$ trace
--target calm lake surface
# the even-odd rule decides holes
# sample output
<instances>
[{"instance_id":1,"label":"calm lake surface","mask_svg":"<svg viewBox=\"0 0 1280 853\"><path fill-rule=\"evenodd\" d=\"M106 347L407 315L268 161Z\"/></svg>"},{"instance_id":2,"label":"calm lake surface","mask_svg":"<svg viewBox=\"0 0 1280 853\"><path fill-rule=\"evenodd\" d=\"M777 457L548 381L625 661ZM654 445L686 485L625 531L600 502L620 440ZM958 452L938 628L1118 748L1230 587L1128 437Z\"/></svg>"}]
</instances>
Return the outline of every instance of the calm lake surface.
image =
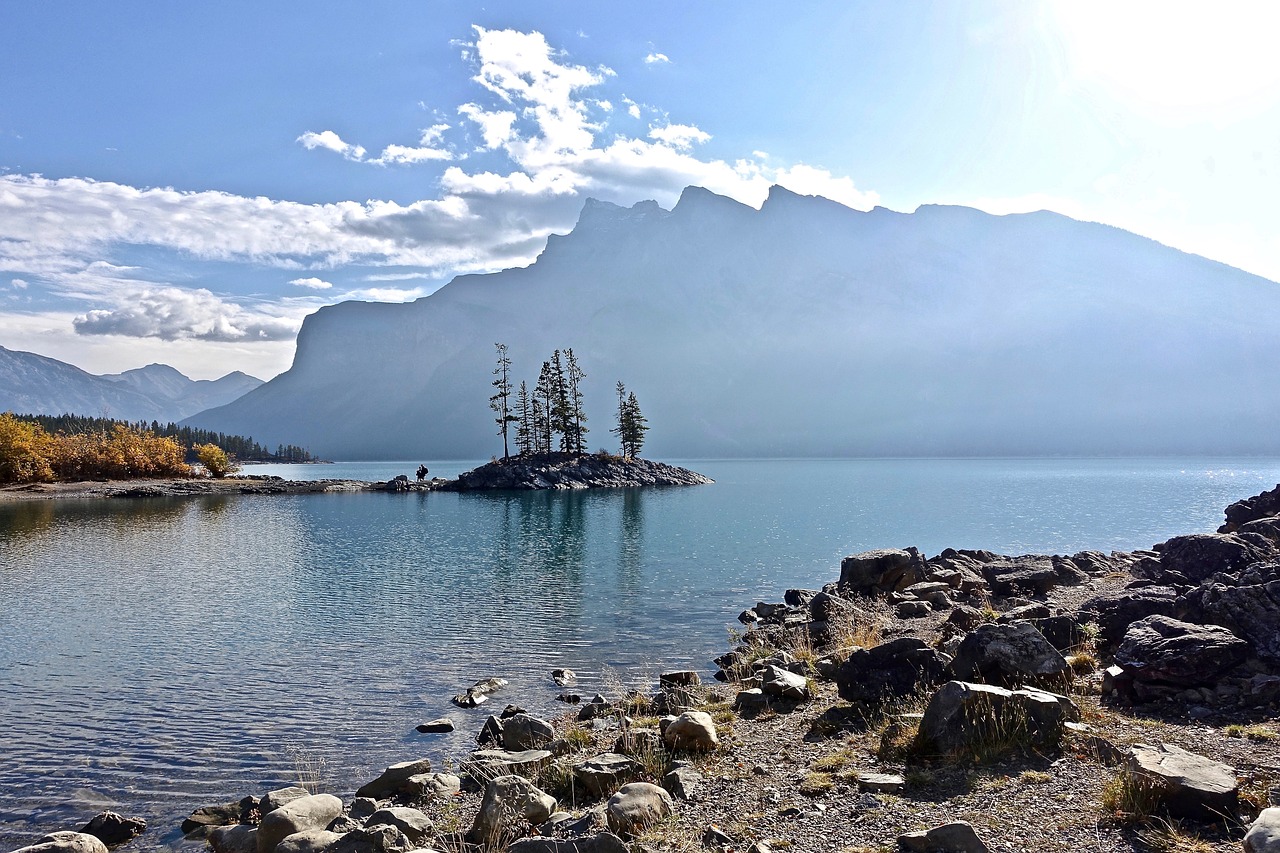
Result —
<instances>
[{"instance_id":1,"label":"calm lake surface","mask_svg":"<svg viewBox=\"0 0 1280 853\"><path fill-rule=\"evenodd\" d=\"M40 502L0 506L0 849L13 849L48 831L77 827L102 808L147 818L151 827L129 850L180 846L179 823L194 807L264 792L315 772L325 789L344 796L393 761L462 754L489 711L454 709L448 698L478 678L499 674L512 682L493 703L516 701L540 713L560 710L548 674L556 666L576 669L587 694L613 675L638 684L666 667L709 669L739 611L759 600L779 600L786 587L816 587L836 578L841 556L870 548L915 545L930 555L951 546L1019 553L1146 548L1173 535L1216 529L1225 505L1280 483L1280 459L983 460L698 461L682 463L718 480L715 485L687 488L491 494L350 494ZM415 462L253 467L248 472L307 478L386 479L416 469ZM418 735L414 725L447 714L460 729L450 736ZM434 475L452 476L473 463L427 461Z\"/></svg>"}]
</instances>

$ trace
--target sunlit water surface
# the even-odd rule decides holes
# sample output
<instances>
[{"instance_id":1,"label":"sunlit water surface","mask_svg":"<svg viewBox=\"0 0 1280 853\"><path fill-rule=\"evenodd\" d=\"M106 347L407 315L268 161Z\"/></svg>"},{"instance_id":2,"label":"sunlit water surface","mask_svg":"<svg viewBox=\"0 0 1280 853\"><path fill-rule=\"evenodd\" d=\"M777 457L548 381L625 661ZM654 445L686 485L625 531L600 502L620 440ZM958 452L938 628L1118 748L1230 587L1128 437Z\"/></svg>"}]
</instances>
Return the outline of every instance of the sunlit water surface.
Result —
<instances>
[{"instance_id":1,"label":"sunlit water surface","mask_svg":"<svg viewBox=\"0 0 1280 853\"><path fill-rule=\"evenodd\" d=\"M715 485L689 488L493 494L342 494L39 502L0 506L0 849L15 848L50 830L76 827L103 807L147 818L152 828L129 849L179 845L179 820L199 805L258 794L318 771L325 789L344 795L394 761L462 754L489 710L459 711L448 698L478 678L499 674L512 682L495 704L517 701L542 714L559 709L548 674L556 666L575 669L590 693L611 670L626 682L671 666L708 670L738 612L758 599L777 600L788 586L816 587L837 577L840 556L869 548L915 545L931 555L950 545L1014 553L1145 548L1172 535L1216 528L1227 504L1280 482L1280 459L713 461L684 463L718 480ZM386 479L416 469L416 462L254 467L248 472L304 478ZM459 730L450 736L416 734L414 725L443 714L454 717ZM433 475L452 476L470 464L429 462Z\"/></svg>"}]
</instances>

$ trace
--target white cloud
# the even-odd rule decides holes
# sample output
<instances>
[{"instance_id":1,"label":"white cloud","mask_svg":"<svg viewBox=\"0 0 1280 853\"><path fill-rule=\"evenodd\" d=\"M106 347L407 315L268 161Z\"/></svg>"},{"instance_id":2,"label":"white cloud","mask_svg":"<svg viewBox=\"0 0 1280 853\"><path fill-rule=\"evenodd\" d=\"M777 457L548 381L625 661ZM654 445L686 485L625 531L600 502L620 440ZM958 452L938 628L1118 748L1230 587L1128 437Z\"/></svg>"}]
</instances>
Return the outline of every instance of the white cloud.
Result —
<instances>
[{"instance_id":1,"label":"white cloud","mask_svg":"<svg viewBox=\"0 0 1280 853\"><path fill-rule=\"evenodd\" d=\"M644 61L647 64L666 64L671 62L668 56L662 53L656 52L651 52L645 56Z\"/></svg>"},{"instance_id":2,"label":"white cloud","mask_svg":"<svg viewBox=\"0 0 1280 853\"><path fill-rule=\"evenodd\" d=\"M437 124L422 131L418 146L411 147L394 144L386 146L380 156L371 162L384 165L389 164L412 164L428 161L451 160L455 155L447 148L436 146L450 126L446 124Z\"/></svg>"},{"instance_id":3,"label":"white cloud","mask_svg":"<svg viewBox=\"0 0 1280 853\"><path fill-rule=\"evenodd\" d=\"M30 284L24 279L15 277L11 279L10 285L14 289L19 290L26 289Z\"/></svg>"},{"instance_id":4,"label":"white cloud","mask_svg":"<svg viewBox=\"0 0 1280 853\"><path fill-rule=\"evenodd\" d=\"M286 340L295 337L300 324L297 320L254 312L219 298L208 290L135 285L115 292L120 304L108 309L96 309L74 318L74 329L81 335L113 335L137 338L184 339L227 342L250 340Z\"/></svg>"},{"instance_id":5,"label":"white cloud","mask_svg":"<svg viewBox=\"0 0 1280 853\"><path fill-rule=\"evenodd\" d=\"M514 124L517 118L514 112L507 110L488 111L473 103L466 103L457 108L459 113L479 126L486 149L496 149L510 140L514 133Z\"/></svg>"},{"instance_id":6,"label":"white cloud","mask_svg":"<svg viewBox=\"0 0 1280 853\"><path fill-rule=\"evenodd\" d=\"M858 190L852 180L844 176L834 176L827 170L802 164L776 170L773 175L774 182L797 193L822 196L853 208L865 210L875 206L879 201L878 193Z\"/></svg>"},{"instance_id":7,"label":"white cloud","mask_svg":"<svg viewBox=\"0 0 1280 853\"><path fill-rule=\"evenodd\" d=\"M309 150L319 147L339 154L348 160L362 161L367 151L361 146L344 142L336 132L326 130L319 133L309 131L304 133L296 140Z\"/></svg>"},{"instance_id":8,"label":"white cloud","mask_svg":"<svg viewBox=\"0 0 1280 853\"><path fill-rule=\"evenodd\" d=\"M408 302L426 295L429 291L422 288L373 287L353 290L341 294L344 300L355 300L385 302Z\"/></svg>"},{"instance_id":9,"label":"white cloud","mask_svg":"<svg viewBox=\"0 0 1280 853\"><path fill-rule=\"evenodd\" d=\"M333 287L332 283L316 277L295 278L287 282L291 285L316 290L327 290Z\"/></svg>"},{"instance_id":10,"label":"white cloud","mask_svg":"<svg viewBox=\"0 0 1280 853\"><path fill-rule=\"evenodd\" d=\"M695 143L704 143L712 139L709 134L692 125L678 124L669 124L663 127L650 127L649 137L658 140L678 149L688 149Z\"/></svg>"}]
</instances>

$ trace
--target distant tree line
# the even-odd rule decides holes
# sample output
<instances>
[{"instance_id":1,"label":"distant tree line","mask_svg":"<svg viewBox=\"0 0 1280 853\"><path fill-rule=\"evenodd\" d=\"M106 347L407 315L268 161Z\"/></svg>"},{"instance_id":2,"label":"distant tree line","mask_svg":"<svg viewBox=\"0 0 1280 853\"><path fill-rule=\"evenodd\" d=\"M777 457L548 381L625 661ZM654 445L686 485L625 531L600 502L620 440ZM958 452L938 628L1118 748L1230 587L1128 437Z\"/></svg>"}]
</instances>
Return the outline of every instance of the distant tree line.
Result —
<instances>
[{"instance_id":1,"label":"distant tree line","mask_svg":"<svg viewBox=\"0 0 1280 853\"><path fill-rule=\"evenodd\" d=\"M494 413L499 436L503 439L503 459L510 457L510 432L514 424L514 439L518 454L522 456L558 452L582 455L587 452L586 436L589 432L582 385L586 377L572 349L555 350L551 358L543 362L535 386L531 390L525 380L514 390L507 344L497 343L495 347L498 354L492 384L496 392L490 397L490 408ZM633 392L628 394L620 380L617 385L619 400L616 426L609 431L619 436L622 456L639 456L648 426Z\"/></svg>"},{"instance_id":2,"label":"distant tree line","mask_svg":"<svg viewBox=\"0 0 1280 853\"><path fill-rule=\"evenodd\" d=\"M173 438L185 449L186 461L198 461L194 448L198 445L213 444L229 456L239 461L260 462L299 463L315 461L313 456L306 449L292 445L279 444L274 453L251 438L180 425L173 422L162 424L156 420L131 422L69 414L55 415L14 415L20 420L38 424L47 432L53 434L81 435L112 432L118 426L124 426L136 432L149 432L159 437Z\"/></svg>"}]
</instances>

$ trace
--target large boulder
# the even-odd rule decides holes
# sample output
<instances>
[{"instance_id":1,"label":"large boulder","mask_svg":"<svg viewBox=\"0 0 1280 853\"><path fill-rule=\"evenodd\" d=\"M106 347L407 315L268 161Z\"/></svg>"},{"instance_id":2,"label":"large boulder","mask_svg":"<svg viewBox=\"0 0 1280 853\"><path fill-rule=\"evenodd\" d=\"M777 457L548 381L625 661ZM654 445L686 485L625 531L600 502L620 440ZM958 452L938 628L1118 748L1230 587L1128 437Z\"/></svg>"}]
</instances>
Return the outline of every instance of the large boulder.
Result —
<instances>
[{"instance_id":1,"label":"large boulder","mask_svg":"<svg viewBox=\"0 0 1280 853\"><path fill-rule=\"evenodd\" d=\"M1158 746L1134 745L1126 762L1125 771L1152 784L1157 797L1173 815L1203 820L1218 820L1235 817L1238 798L1238 783L1234 769L1227 765L1168 744Z\"/></svg>"},{"instance_id":2,"label":"large boulder","mask_svg":"<svg viewBox=\"0 0 1280 853\"><path fill-rule=\"evenodd\" d=\"M273 853L277 844L287 836L302 831L327 828L330 822L343 813L343 803L338 797L328 794L315 794L296 799L276 809L264 816L258 828L257 843L257 853Z\"/></svg>"},{"instance_id":3,"label":"large boulder","mask_svg":"<svg viewBox=\"0 0 1280 853\"><path fill-rule=\"evenodd\" d=\"M537 826L545 821L557 810L556 798L539 789L529 780L517 775L508 775L495 778L487 786L468 837L475 843L491 847L525 834L528 826Z\"/></svg>"},{"instance_id":4,"label":"large boulder","mask_svg":"<svg viewBox=\"0 0 1280 853\"><path fill-rule=\"evenodd\" d=\"M1280 853L1280 808L1272 807L1263 810L1251 825L1243 840L1243 848L1246 853Z\"/></svg>"},{"instance_id":5,"label":"large boulder","mask_svg":"<svg viewBox=\"0 0 1280 853\"><path fill-rule=\"evenodd\" d=\"M777 666L768 666L761 672L762 688L765 693L783 698L804 701L810 700L812 696L805 677Z\"/></svg>"},{"instance_id":6,"label":"large boulder","mask_svg":"<svg viewBox=\"0 0 1280 853\"><path fill-rule=\"evenodd\" d=\"M553 753L544 749L527 750L518 752L494 749L474 751L462 764L461 769L468 775L486 785L488 780L507 775L533 775L550 764L553 759Z\"/></svg>"},{"instance_id":7,"label":"large boulder","mask_svg":"<svg viewBox=\"0 0 1280 853\"><path fill-rule=\"evenodd\" d=\"M1230 533L1250 521L1280 514L1280 484L1275 488L1236 502L1227 507L1225 511L1226 522L1219 528L1218 533Z\"/></svg>"},{"instance_id":8,"label":"large boulder","mask_svg":"<svg viewBox=\"0 0 1280 853\"><path fill-rule=\"evenodd\" d=\"M259 802L256 797L247 796L238 801L196 808L181 824L183 834L202 838L211 827L232 825L249 822L253 812L258 808Z\"/></svg>"},{"instance_id":9,"label":"large boulder","mask_svg":"<svg viewBox=\"0 0 1280 853\"><path fill-rule=\"evenodd\" d=\"M452 773L432 773L420 774L409 777L402 786L402 792L416 800L435 799L447 799L458 793L461 788L461 779Z\"/></svg>"},{"instance_id":10,"label":"large boulder","mask_svg":"<svg viewBox=\"0 0 1280 853\"><path fill-rule=\"evenodd\" d=\"M356 796L376 799L386 799L403 792L404 786L410 777L431 772L432 766L429 757L421 759L393 764L385 769L377 778L361 786L356 792Z\"/></svg>"},{"instance_id":11,"label":"large boulder","mask_svg":"<svg viewBox=\"0 0 1280 853\"><path fill-rule=\"evenodd\" d=\"M931 687L944 680L948 660L923 640L915 637L904 637L892 640L869 649L856 649L838 669L835 677L840 697L845 700L876 703L909 695L921 689Z\"/></svg>"},{"instance_id":12,"label":"large boulder","mask_svg":"<svg viewBox=\"0 0 1280 853\"><path fill-rule=\"evenodd\" d=\"M1113 648L1120 643L1130 624L1151 615L1178 616L1181 607L1177 590L1170 586L1162 585L1146 585L1105 594L1089 599L1080 607L1080 618L1097 624L1099 641L1104 647Z\"/></svg>"},{"instance_id":13,"label":"large boulder","mask_svg":"<svg viewBox=\"0 0 1280 853\"><path fill-rule=\"evenodd\" d=\"M114 812L105 811L96 815L78 831L97 837L110 848L126 843L144 832L147 826L146 820L139 818L126 818Z\"/></svg>"},{"instance_id":14,"label":"large boulder","mask_svg":"<svg viewBox=\"0 0 1280 853\"><path fill-rule=\"evenodd\" d=\"M602 832L592 835L563 838L537 836L519 840L507 847L506 853L626 853L627 845L617 836L608 832Z\"/></svg>"},{"instance_id":15,"label":"large boulder","mask_svg":"<svg viewBox=\"0 0 1280 853\"><path fill-rule=\"evenodd\" d=\"M107 853L107 848L103 841L96 836L85 833L62 831L48 834L42 837L34 844L20 849L13 853Z\"/></svg>"},{"instance_id":16,"label":"large boulder","mask_svg":"<svg viewBox=\"0 0 1280 853\"><path fill-rule=\"evenodd\" d=\"M1277 555L1274 547L1254 537L1245 537L1238 534L1214 534L1179 535L1155 547L1160 554L1160 564L1163 572L1173 572L1195 584L1201 583L1216 573L1234 574L1252 563L1262 561Z\"/></svg>"},{"instance_id":17,"label":"large boulder","mask_svg":"<svg viewBox=\"0 0 1280 853\"><path fill-rule=\"evenodd\" d=\"M964 637L957 650L950 667L955 679L1013 686L1029 682L1040 682L1065 676L1070 667L1062 655L1032 624L1023 622L1007 624L983 624Z\"/></svg>"},{"instance_id":18,"label":"large boulder","mask_svg":"<svg viewBox=\"0 0 1280 853\"><path fill-rule=\"evenodd\" d=\"M623 836L636 834L670 815L674 809L673 800L666 790L654 784L642 782L635 782L625 785L607 801L606 812L610 829Z\"/></svg>"},{"instance_id":19,"label":"large boulder","mask_svg":"<svg viewBox=\"0 0 1280 853\"><path fill-rule=\"evenodd\" d=\"M918 729L917 743L925 751L938 754L972 753L980 756L1029 747L1053 748L1061 741L1066 721L1079 721L1079 709L1067 697L1032 689L1009 690L997 686L954 681L943 685L931 696Z\"/></svg>"},{"instance_id":20,"label":"large boulder","mask_svg":"<svg viewBox=\"0 0 1280 853\"><path fill-rule=\"evenodd\" d=\"M1201 586L1187 596L1187 602L1196 612L1198 621L1227 628L1235 635L1249 642L1259 658L1272 664L1280 664L1280 579L1265 583L1237 586L1210 583Z\"/></svg>"},{"instance_id":21,"label":"large boulder","mask_svg":"<svg viewBox=\"0 0 1280 853\"><path fill-rule=\"evenodd\" d=\"M925 579L924 562L915 548L905 549L880 549L845 557L841 563L841 573L838 587L841 593L867 595L877 592L888 592L901 590Z\"/></svg>"},{"instance_id":22,"label":"large boulder","mask_svg":"<svg viewBox=\"0 0 1280 853\"><path fill-rule=\"evenodd\" d=\"M355 829L346 833L329 849L329 853L407 853L415 847L404 833L394 826L385 824Z\"/></svg>"},{"instance_id":23,"label":"large boulder","mask_svg":"<svg viewBox=\"0 0 1280 853\"><path fill-rule=\"evenodd\" d=\"M262 816L274 810L293 801L309 795L310 793L307 789L300 786L291 786L271 791L261 797L259 801L259 811Z\"/></svg>"},{"instance_id":24,"label":"large boulder","mask_svg":"<svg viewBox=\"0 0 1280 853\"><path fill-rule=\"evenodd\" d=\"M555 731L550 723L525 713L517 713L504 721L502 728L502 744L508 751L519 751L544 747L555 738Z\"/></svg>"},{"instance_id":25,"label":"large boulder","mask_svg":"<svg viewBox=\"0 0 1280 853\"><path fill-rule=\"evenodd\" d=\"M1249 644L1224 628L1214 625L1195 625L1164 616L1150 616L1131 625L1115 655L1115 662L1137 681L1185 687L1212 685L1221 673L1242 662L1248 656Z\"/></svg>"},{"instance_id":26,"label":"large boulder","mask_svg":"<svg viewBox=\"0 0 1280 853\"><path fill-rule=\"evenodd\" d=\"M663 732L664 743L673 751L681 751L704 752L714 750L718 744L718 735L714 721L710 714L700 711L686 711L668 724Z\"/></svg>"}]
</instances>

